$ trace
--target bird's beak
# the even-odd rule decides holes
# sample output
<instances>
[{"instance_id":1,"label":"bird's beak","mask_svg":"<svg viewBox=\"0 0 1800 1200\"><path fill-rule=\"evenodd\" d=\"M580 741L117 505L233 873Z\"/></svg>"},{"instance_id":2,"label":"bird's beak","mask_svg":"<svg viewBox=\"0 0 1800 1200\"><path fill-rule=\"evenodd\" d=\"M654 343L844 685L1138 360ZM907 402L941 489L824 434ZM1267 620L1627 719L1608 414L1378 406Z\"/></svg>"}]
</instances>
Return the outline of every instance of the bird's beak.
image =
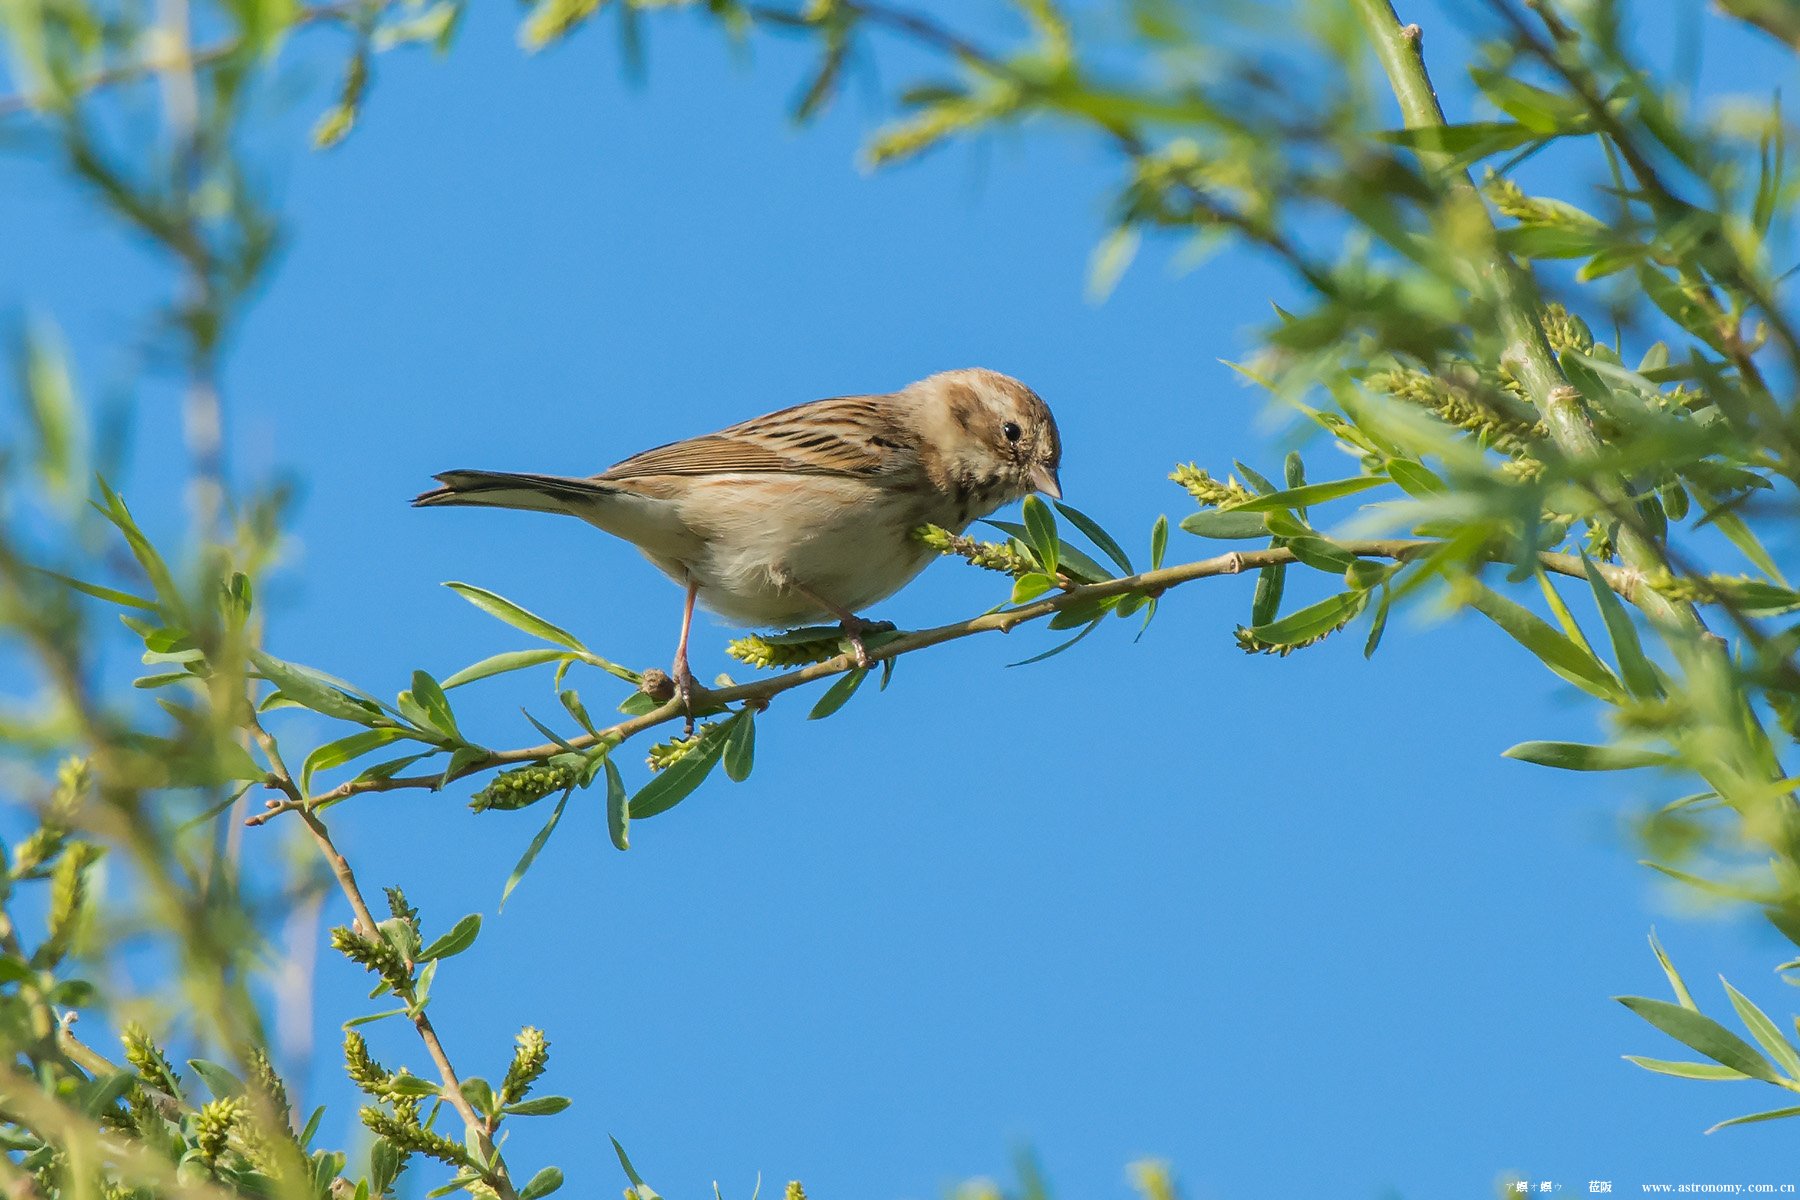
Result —
<instances>
[{"instance_id":1,"label":"bird's beak","mask_svg":"<svg viewBox=\"0 0 1800 1200\"><path fill-rule=\"evenodd\" d=\"M1036 464L1032 468L1028 478L1034 490L1059 500L1062 496L1059 479L1054 469L1042 464Z\"/></svg>"}]
</instances>

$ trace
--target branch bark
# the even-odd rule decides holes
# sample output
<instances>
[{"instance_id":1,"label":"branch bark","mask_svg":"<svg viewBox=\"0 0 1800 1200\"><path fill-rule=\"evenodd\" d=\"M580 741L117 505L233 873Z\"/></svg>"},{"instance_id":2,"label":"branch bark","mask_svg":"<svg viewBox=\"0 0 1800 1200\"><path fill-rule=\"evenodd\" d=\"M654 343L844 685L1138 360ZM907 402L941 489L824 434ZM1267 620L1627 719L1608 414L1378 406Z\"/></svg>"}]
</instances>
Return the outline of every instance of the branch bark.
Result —
<instances>
[{"instance_id":1,"label":"branch bark","mask_svg":"<svg viewBox=\"0 0 1800 1200\"><path fill-rule=\"evenodd\" d=\"M1535 279L1499 245L1491 215L1466 172L1457 166L1453 154L1426 145L1418 150L1422 165L1455 195L1465 195L1486 225L1489 249L1485 272L1494 289L1502 331L1508 343L1506 357L1545 422L1555 445L1573 460L1591 460L1602 456L1604 448L1593 428L1579 391L1568 382L1544 334ZM1423 32L1417 24L1402 24L1390 0L1356 0L1356 6L1409 129L1442 128L1445 117L1423 61ZM1630 503L1622 481L1599 490L1600 499L1621 516L1617 544L1622 562L1645 574L1665 569L1664 554L1625 517ZM1631 598L1656 623L1688 635L1705 633L1694 607L1676 603L1645 587Z\"/></svg>"},{"instance_id":2,"label":"branch bark","mask_svg":"<svg viewBox=\"0 0 1800 1200\"><path fill-rule=\"evenodd\" d=\"M286 766L274 739L252 715L251 726L255 738L271 763L273 784L289 798L290 805L298 809L312 839L350 905L358 929L365 937L380 938L377 922L364 897L353 870L317 813L301 803L301 794ZM427 1013L420 1007L408 1015L438 1072L443 1096L477 1140L484 1180L502 1200L519 1200L505 1161L494 1144L487 1121L478 1114L463 1093L461 1079Z\"/></svg>"},{"instance_id":3,"label":"branch bark","mask_svg":"<svg viewBox=\"0 0 1800 1200\"><path fill-rule=\"evenodd\" d=\"M880 662L940 644L988 632L1008 632L1019 625L1040 620L1088 601L1137 593L1155 596L1188 582L1300 561L1287 547L1236 552L1068 589L1031 603L908 634L869 648L869 660ZM278 772L276 785L286 798L270 801L266 809L245 819L246 825L260 825L285 812L300 810L305 816L356 794L409 789L437 790L447 783L491 769L541 761L567 749L589 749L604 740L617 744L647 730L687 716L679 700L672 700L651 711L589 734L568 738L567 744L549 743L499 752L453 771L346 782L315 797L303 797L283 770ZM809 683L856 669L854 656L845 654L756 682L702 692L696 703L707 706L740 703L762 706L779 695ZM1429 539L1345 540L1336 543L1360 557L1401 561L1423 554L1443 544ZM1640 602L1641 595L1653 592L1642 573L1632 569L1603 564L1597 566L1608 585L1628 600ZM1586 581L1584 562L1574 555L1545 551L1537 556L1543 570Z\"/></svg>"}]
</instances>

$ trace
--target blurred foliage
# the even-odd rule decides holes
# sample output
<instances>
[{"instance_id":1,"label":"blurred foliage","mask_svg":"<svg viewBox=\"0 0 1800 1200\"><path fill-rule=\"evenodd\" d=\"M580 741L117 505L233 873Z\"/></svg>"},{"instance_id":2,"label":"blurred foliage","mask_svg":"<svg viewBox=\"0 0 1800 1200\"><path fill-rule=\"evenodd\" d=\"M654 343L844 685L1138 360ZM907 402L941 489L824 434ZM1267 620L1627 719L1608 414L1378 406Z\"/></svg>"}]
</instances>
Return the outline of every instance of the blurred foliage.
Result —
<instances>
[{"instance_id":1,"label":"blurred foliage","mask_svg":"<svg viewBox=\"0 0 1800 1200\"><path fill-rule=\"evenodd\" d=\"M1779 96L1692 96L1630 44L1631 7L1615 0L1482 0L1463 64L1478 104L1447 121L1425 70L1422 36L1380 0L1246 4L1127 0L1066 12L1051 0L1012 0L1015 40L995 48L925 10L848 0L779 3L539 0L525 9L520 44L545 51L610 10L634 60L657 9L691 8L733 39L802 38L818 55L794 102L802 120L833 104L849 65L903 42L936 63L867 144L867 163L884 167L999 128L1047 123L1099 139L1117 158L1110 221L1092 259L1092 290L1103 297L1148 246L1192 263L1227 241L1261 252L1290 272L1296 290L1237 368L1311 435L1305 449L1342 472L1316 480L1297 451L1267 475L1239 460L1173 467L1192 509L1175 523L1204 557L1169 561L1170 521L1156 518L1141 557L1077 508L1031 501L991 539L927 527L927 545L1006 578L996 610L933 630L871 634L863 667L836 628L746 635L731 653L772 676L703 693L699 726L647 749L648 770L616 760L619 745L683 716L663 673L613 663L576 634L480 585L447 585L529 642L440 679L418 670L391 699L284 658L256 593L282 560L286 488L232 478L219 365L279 242L279 220L245 161L268 138L251 103L298 36L344 63L312 133L321 149L355 135L384 53L454 41L461 0L163 0L0 0L9 85L0 130L51 149L90 202L161 255L171 286L151 333L181 376L174 405L189 455L139 486L187 501L188 526L153 540L113 488L120 432L89 401L49 319L20 331L13 350L17 437L0 454L0 659L11 682L0 715L0 774L13 818L0 889L0 1186L15 1197L381 1197L423 1162L443 1192L535 1200L563 1183L555 1166L518 1181L497 1147L506 1121L561 1112L568 1100L533 1093L550 1060L544 1033L523 1028L499 1083L457 1071L430 1016L440 966L479 937L480 915L433 927L393 888L378 919L325 822L331 808L365 793L486 779L467 796L476 814L557 800L504 889L519 885L577 789L604 786L612 842L695 793L719 767L736 782L754 770L756 715L790 689L822 683L809 715L826 719L905 653L1036 620L1073 634L1035 657L1059 654L1118 616L1145 627L1171 587L1248 570L1257 576L1239 646L1279 657L1356 633L1373 655L1398 602L1480 614L1605 714L1604 741L1532 740L1505 753L1545 768L1648 771L1673 796L1641 822L1653 867L1695 893L1755 908L1800 945L1800 837L1790 765L1800 726L1800 596L1783 573L1800 470L1800 329L1783 303L1796 184ZM377 1011L345 1014L344 1060L369 1140L352 1155L313 1146L321 1115L294 1112L269 1017L297 999L283 919L319 908L333 888L351 912L329 943L370 975ZM1724 997L1750 1041L1703 1013L1660 945L1652 943L1677 999L1622 1002L1707 1061L1633 1060L1663 1074L1800 1089L1800 1050L1739 990ZM543 742L500 750L457 716L456 689L522 671L547 672L554 701L528 716ZM363 1025L409 1025L429 1065L422 1074L375 1061ZM1790 6L1733 0L1715 20L1745 20L1793 46ZM1044 1195L1029 1162L1015 1191L976 1181L966 1196ZM292 709L340 724L331 740L306 745ZM1133 1168L1141 1195L1176 1195L1164 1168ZM115 966L129 953L159 967L134 987ZM630 1197L655 1197L615 1142ZM124 638L144 669L119 670Z\"/></svg>"}]
</instances>

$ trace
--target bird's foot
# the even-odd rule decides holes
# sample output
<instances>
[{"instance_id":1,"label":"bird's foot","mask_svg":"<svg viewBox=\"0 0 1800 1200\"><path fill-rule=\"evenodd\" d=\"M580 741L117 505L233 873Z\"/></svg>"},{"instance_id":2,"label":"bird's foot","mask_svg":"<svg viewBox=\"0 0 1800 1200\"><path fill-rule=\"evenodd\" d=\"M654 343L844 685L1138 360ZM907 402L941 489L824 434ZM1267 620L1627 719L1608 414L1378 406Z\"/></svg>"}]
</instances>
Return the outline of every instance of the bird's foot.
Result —
<instances>
[{"instance_id":1,"label":"bird's foot","mask_svg":"<svg viewBox=\"0 0 1800 1200\"><path fill-rule=\"evenodd\" d=\"M871 666L871 660L866 646L863 640L864 635L894 631L896 627L894 623L889 621L871 621L849 614L840 621L840 628L850 642L854 659L859 669L866 670Z\"/></svg>"},{"instance_id":2,"label":"bird's foot","mask_svg":"<svg viewBox=\"0 0 1800 1200\"><path fill-rule=\"evenodd\" d=\"M709 690L699 683L685 662L678 661L670 673L653 668L644 672L638 689L662 704L674 698L680 701L685 717L684 737L691 736L694 730L696 713L704 707Z\"/></svg>"},{"instance_id":3,"label":"bird's foot","mask_svg":"<svg viewBox=\"0 0 1800 1200\"><path fill-rule=\"evenodd\" d=\"M682 659L676 662L673 673L674 695L680 700L685 716L683 738L693 737L695 727L696 699L705 695L707 691L693 675L686 661Z\"/></svg>"}]
</instances>

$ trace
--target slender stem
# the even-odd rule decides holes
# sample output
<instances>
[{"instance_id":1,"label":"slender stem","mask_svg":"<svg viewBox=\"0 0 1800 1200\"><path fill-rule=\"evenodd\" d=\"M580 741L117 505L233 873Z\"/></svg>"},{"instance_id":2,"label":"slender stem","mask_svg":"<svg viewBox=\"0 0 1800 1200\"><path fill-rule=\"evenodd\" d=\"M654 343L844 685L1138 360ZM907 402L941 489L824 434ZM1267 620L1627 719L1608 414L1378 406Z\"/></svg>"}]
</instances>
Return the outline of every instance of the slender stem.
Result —
<instances>
[{"instance_id":1,"label":"slender stem","mask_svg":"<svg viewBox=\"0 0 1800 1200\"><path fill-rule=\"evenodd\" d=\"M178 66L194 71L210 69L238 54L246 47L240 39L232 39L193 50L184 44L173 50L160 47L140 58L99 69L76 82L72 89L78 96L138 81ZM342 0L303 9L293 17L291 24L294 28L344 20L367 8L369 0ZM19 93L0 97L0 121L45 108L53 98L38 95ZM392 0L383 0L383 7Z\"/></svg>"},{"instance_id":2,"label":"slender stem","mask_svg":"<svg viewBox=\"0 0 1800 1200\"><path fill-rule=\"evenodd\" d=\"M438 1072L442 1097L457 1113L467 1129L475 1134L482 1162L481 1175L502 1200L517 1200L517 1193L504 1160L492 1140L489 1123L477 1113L463 1093L461 1079L425 1009L409 1004L409 1017ZM251 726L257 742L270 761L273 782L298 809L312 839L350 905L357 928L365 937L379 937L377 922L361 890L349 862L336 845L320 816L302 803L301 793L289 774L275 740L252 715Z\"/></svg>"},{"instance_id":3,"label":"slender stem","mask_svg":"<svg viewBox=\"0 0 1800 1200\"><path fill-rule=\"evenodd\" d=\"M1068 589L1027 604L904 635L866 648L870 662L884 661L933 646L987 632L1005 632L1087 602L1131 594L1157 595L1191 581L1300 561L1285 547L1236 552ZM347 782L311 798L303 797L279 769L276 785L286 798L270 801L265 810L246 819L247 825L260 825L287 811L311 812L356 794L407 789L437 789L447 782L498 767L540 761L565 751L565 744L547 743L494 753L452 771ZM848 653L756 682L700 692L694 700L697 707L744 703L760 706L784 692L859 667L854 655ZM616 745L648 729L686 717L680 698L604 729L567 739L566 746L584 750L605 741ZM1336 543L1360 557L1402 561L1420 556L1444 544L1430 539L1345 540ZM1634 602L1650 591L1641 572L1600 563L1601 576L1617 593ZM1541 551L1537 560L1545 571L1583 580L1587 578L1581 557Z\"/></svg>"},{"instance_id":4,"label":"slender stem","mask_svg":"<svg viewBox=\"0 0 1800 1200\"><path fill-rule=\"evenodd\" d=\"M1420 162L1456 196L1466 197L1479 212L1488 232L1485 272L1494 289L1501 329L1508 345L1505 358L1543 417L1555 445L1573 460L1591 460L1601 456L1604 446L1593 428L1578 390L1569 383L1548 343L1541 324L1535 279L1499 245L1490 216L1466 173L1445 150L1425 144L1419 151ZM1423 60L1423 34L1418 24L1403 25L1390 0L1354 0L1409 129L1442 128L1446 122ZM1621 561L1643 573L1665 569L1664 554L1628 518L1630 506L1623 480L1596 488L1600 500L1621 517L1617 541ZM1685 633L1704 632L1693 606L1674 603L1652 589L1643 588L1632 598L1652 620Z\"/></svg>"}]
</instances>

